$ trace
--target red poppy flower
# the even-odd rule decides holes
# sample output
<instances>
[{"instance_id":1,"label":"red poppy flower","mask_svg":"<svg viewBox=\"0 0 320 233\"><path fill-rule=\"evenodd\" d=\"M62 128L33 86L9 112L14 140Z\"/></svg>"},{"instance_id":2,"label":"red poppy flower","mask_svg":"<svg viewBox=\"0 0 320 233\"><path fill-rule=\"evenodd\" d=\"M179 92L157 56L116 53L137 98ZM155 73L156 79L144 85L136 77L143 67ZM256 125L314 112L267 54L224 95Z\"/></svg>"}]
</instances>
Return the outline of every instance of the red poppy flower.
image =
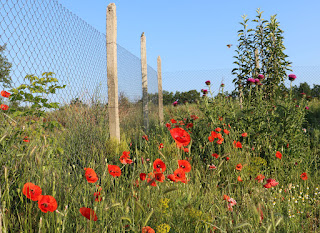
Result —
<instances>
[{"instance_id":1,"label":"red poppy flower","mask_svg":"<svg viewBox=\"0 0 320 233\"><path fill-rule=\"evenodd\" d=\"M168 179L174 182L176 182L176 179L174 174L169 174L167 177Z\"/></svg>"},{"instance_id":2,"label":"red poppy flower","mask_svg":"<svg viewBox=\"0 0 320 233\"><path fill-rule=\"evenodd\" d=\"M171 135L175 141L178 147L181 148L183 146L187 146L190 142L191 139L190 136L184 129L180 128L173 128L175 129L171 129L170 132Z\"/></svg>"},{"instance_id":3,"label":"red poppy flower","mask_svg":"<svg viewBox=\"0 0 320 233\"><path fill-rule=\"evenodd\" d=\"M241 171L243 166L242 166L241 162L240 164L237 164L236 169L236 170Z\"/></svg>"},{"instance_id":4,"label":"red poppy flower","mask_svg":"<svg viewBox=\"0 0 320 233\"><path fill-rule=\"evenodd\" d=\"M155 233L155 232L151 227L147 226L146 226L142 228L142 233Z\"/></svg>"},{"instance_id":5,"label":"red poppy flower","mask_svg":"<svg viewBox=\"0 0 320 233\"><path fill-rule=\"evenodd\" d=\"M219 156L217 153L213 153L212 156L216 158L217 160Z\"/></svg>"},{"instance_id":6,"label":"red poppy flower","mask_svg":"<svg viewBox=\"0 0 320 233\"><path fill-rule=\"evenodd\" d=\"M85 176L89 184L90 183L94 183L98 181L98 177L94 170L90 168L84 168L85 172Z\"/></svg>"},{"instance_id":7,"label":"red poppy flower","mask_svg":"<svg viewBox=\"0 0 320 233\"><path fill-rule=\"evenodd\" d=\"M182 182L186 181L186 178L184 170L185 169L179 168L174 171L175 179L176 182L180 181Z\"/></svg>"},{"instance_id":8,"label":"red poppy flower","mask_svg":"<svg viewBox=\"0 0 320 233\"><path fill-rule=\"evenodd\" d=\"M108 170L109 174L113 176L113 177L117 177L115 176L119 177L121 174L121 170L119 166L115 165L108 165Z\"/></svg>"},{"instance_id":9,"label":"red poppy flower","mask_svg":"<svg viewBox=\"0 0 320 233\"><path fill-rule=\"evenodd\" d=\"M99 190L98 192L94 192L94 194L93 194L95 198L95 200L96 202L100 202L102 200L101 193Z\"/></svg>"},{"instance_id":10,"label":"red poppy flower","mask_svg":"<svg viewBox=\"0 0 320 233\"><path fill-rule=\"evenodd\" d=\"M28 182L29 183L25 183L23 187L23 193L27 198L32 200L33 201L38 201L39 196L41 196L42 192L41 188L38 186L32 183Z\"/></svg>"},{"instance_id":11,"label":"red poppy flower","mask_svg":"<svg viewBox=\"0 0 320 233\"><path fill-rule=\"evenodd\" d=\"M156 187L157 185L155 181L155 178L147 178L147 181L148 185Z\"/></svg>"},{"instance_id":12,"label":"red poppy flower","mask_svg":"<svg viewBox=\"0 0 320 233\"><path fill-rule=\"evenodd\" d=\"M5 111L9 109L9 106L5 105L6 104L1 104L0 107L1 110Z\"/></svg>"},{"instance_id":13,"label":"red poppy flower","mask_svg":"<svg viewBox=\"0 0 320 233\"><path fill-rule=\"evenodd\" d=\"M217 132L220 132L221 130L222 129L218 127L214 130Z\"/></svg>"},{"instance_id":14,"label":"red poppy flower","mask_svg":"<svg viewBox=\"0 0 320 233\"><path fill-rule=\"evenodd\" d=\"M243 181L241 177L239 176L238 175L237 179L240 183L241 182Z\"/></svg>"},{"instance_id":15,"label":"red poppy flower","mask_svg":"<svg viewBox=\"0 0 320 233\"><path fill-rule=\"evenodd\" d=\"M218 139L221 140L223 140L222 134L220 133L218 133L216 134Z\"/></svg>"},{"instance_id":16,"label":"red poppy flower","mask_svg":"<svg viewBox=\"0 0 320 233\"><path fill-rule=\"evenodd\" d=\"M38 206L42 212L47 213L48 211L50 212L54 212L57 208L57 203L56 199L52 196L48 195L43 195L45 196L41 196L41 200L40 197L38 201Z\"/></svg>"},{"instance_id":17,"label":"red poppy flower","mask_svg":"<svg viewBox=\"0 0 320 233\"><path fill-rule=\"evenodd\" d=\"M227 200L227 201L231 198L227 195L223 195L223 200Z\"/></svg>"},{"instance_id":18,"label":"red poppy flower","mask_svg":"<svg viewBox=\"0 0 320 233\"><path fill-rule=\"evenodd\" d=\"M209 165L209 169L214 170L212 169L216 169L216 167L213 163L212 165Z\"/></svg>"},{"instance_id":19,"label":"red poppy flower","mask_svg":"<svg viewBox=\"0 0 320 233\"><path fill-rule=\"evenodd\" d=\"M159 172L163 173L166 169L166 166L164 162L160 159L156 159L153 164L153 167L155 172Z\"/></svg>"},{"instance_id":20,"label":"red poppy flower","mask_svg":"<svg viewBox=\"0 0 320 233\"><path fill-rule=\"evenodd\" d=\"M163 143L160 143L159 148L160 149L164 148L164 147Z\"/></svg>"},{"instance_id":21,"label":"red poppy flower","mask_svg":"<svg viewBox=\"0 0 320 233\"><path fill-rule=\"evenodd\" d=\"M242 146L241 142L237 141L239 142L234 141L233 143L234 147L238 148L242 148Z\"/></svg>"},{"instance_id":22,"label":"red poppy flower","mask_svg":"<svg viewBox=\"0 0 320 233\"><path fill-rule=\"evenodd\" d=\"M11 94L8 92L3 90L2 92L1 90L1 96L8 98L9 98Z\"/></svg>"},{"instance_id":23,"label":"red poppy flower","mask_svg":"<svg viewBox=\"0 0 320 233\"><path fill-rule=\"evenodd\" d=\"M276 157L280 159L282 158L282 156L281 152L277 151L276 153Z\"/></svg>"},{"instance_id":24,"label":"red poppy flower","mask_svg":"<svg viewBox=\"0 0 320 233\"><path fill-rule=\"evenodd\" d=\"M28 136L25 136L23 140L25 142L30 142L30 139L29 141Z\"/></svg>"},{"instance_id":25,"label":"red poppy flower","mask_svg":"<svg viewBox=\"0 0 320 233\"><path fill-rule=\"evenodd\" d=\"M223 143L224 139L223 138L218 140L217 139L217 144L221 145Z\"/></svg>"},{"instance_id":26,"label":"red poppy flower","mask_svg":"<svg viewBox=\"0 0 320 233\"><path fill-rule=\"evenodd\" d=\"M264 188L271 188L272 187L271 183L268 183L262 186L266 187Z\"/></svg>"},{"instance_id":27,"label":"red poppy flower","mask_svg":"<svg viewBox=\"0 0 320 233\"><path fill-rule=\"evenodd\" d=\"M279 183L274 180L276 179L267 179L267 184L264 185L265 188L270 188L278 185Z\"/></svg>"},{"instance_id":28,"label":"red poppy flower","mask_svg":"<svg viewBox=\"0 0 320 233\"><path fill-rule=\"evenodd\" d=\"M179 121L180 126L181 125L185 125L183 121Z\"/></svg>"},{"instance_id":29,"label":"red poppy flower","mask_svg":"<svg viewBox=\"0 0 320 233\"><path fill-rule=\"evenodd\" d=\"M265 176L261 174L260 174L254 179L258 180L258 182L262 183L264 178L265 178Z\"/></svg>"},{"instance_id":30,"label":"red poppy flower","mask_svg":"<svg viewBox=\"0 0 320 233\"><path fill-rule=\"evenodd\" d=\"M119 159L122 164L132 164L133 162L130 158L129 160L130 156L129 155L125 153L125 155L124 153L121 157L120 155L120 159Z\"/></svg>"},{"instance_id":31,"label":"red poppy flower","mask_svg":"<svg viewBox=\"0 0 320 233\"><path fill-rule=\"evenodd\" d=\"M199 117L195 115L191 115L190 117L194 120L197 120Z\"/></svg>"},{"instance_id":32,"label":"red poppy flower","mask_svg":"<svg viewBox=\"0 0 320 233\"><path fill-rule=\"evenodd\" d=\"M300 176L302 180L307 180L308 179L307 172L306 174L305 172L300 175Z\"/></svg>"},{"instance_id":33,"label":"red poppy flower","mask_svg":"<svg viewBox=\"0 0 320 233\"><path fill-rule=\"evenodd\" d=\"M247 133L245 132L246 133L242 133L242 137L247 137Z\"/></svg>"},{"instance_id":34,"label":"red poppy flower","mask_svg":"<svg viewBox=\"0 0 320 233\"><path fill-rule=\"evenodd\" d=\"M149 141L148 136L146 135L144 135L141 137L147 141Z\"/></svg>"},{"instance_id":35,"label":"red poppy flower","mask_svg":"<svg viewBox=\"0 0 320 233\"><path fill-rule=\"evenodd\" d=\"M223 132L228 135L230 132L226 129L224 129Z\"/></svg>"},{"instance_id":36,"label":"red poppy flower","mask_svg":"<svg viewBox=\"0 0 320 233\"><path fill-rule=\"evenodd\" d=\"M189 149L187 148L183 148L184 152L188 153L189 151Z\"/></svg>"},{"instance_id":37,"label":"red poppy flower","mask_svg":"<svg viewBox=\"0 0 320 233\"><path fill-rule=\"evenodd\" d=\"M218 120L222 121L223 119L224 118L220 116L218 119Z\"/></svg>"},{"instance_id":38,"label":"red poppy flower","mask_svg":"<svg viewBox=\"0 0 320 233\"><path fill-rule=\"evenodd\" d=\"M163 182L165 179L165 175L164 177L163 173L156 173L154 174L155 180L156 180L160 182Z\"/></svg>"},{"instance_id":39,"label":"red poppy flower","mask_svg":"<svg viewBox=\"0 0 320 233\"><path fill-rule=\"evenodd\" d=\"M227 161L231 158L228 157L226 157L226 161Z\"/></svg>"},{"instance_id":40,"label":"red poppy flower","mask_svg":"<svg viewBox=\"0 0 320 233\"><path fill-rule=\"evenodd\" d=\"M178 160L178 163L179 167L183 169L185 173L187 173L191 171L191 167L190 163L186 160Z\"/></svg>"},{"instance_id":41,"label":"red poppy flower","mask_svg":"<svg viewBox=\"0 0 320 233\"><path fill-rule=\"evenodd\" d=\"M166 123L166 127L170 130L171 128L171 124L170 123Z\"/></svg>"},{"instance_id":42,"label":"red poppy flower","mask_svg":"<svg viewBox=\"0 0 320 233\"><path fill-rule=\"evenodd\" d=\"M144 181L146 178L146 174L144 173L140 173L140 180Z\"/></svg>"},{"instance_id":43,"label":"red poppy flower","mask_svg":"<svg viewBox=\"0 0 320 233\"><path fill-rule=\"evenodd\" d=\"M80 213L86 218L90 220L97 221L98 219L93 209L84 207L83 207L79 209Z\"/></svg>"},{"instance_id":44,"label":"red poppy flower","mask_svg":"<svg viewBox=\"0 0 320 233\"><path fill-rule=\"evenodd\" d=\"M193 123L188 123L186 127L188 130L188 128L192 128L193 127Z\"/></svg>"},{"instance_id":45,"label":"red poppy flower","mask_svg":"<svg viewBox=\"0 0 320 233\"><path fill-rule=\"evenodd\" d=\"M173 124L178 122L174 119L170 119L171 123L173 123Z\"/></svg>"}]
</instances>

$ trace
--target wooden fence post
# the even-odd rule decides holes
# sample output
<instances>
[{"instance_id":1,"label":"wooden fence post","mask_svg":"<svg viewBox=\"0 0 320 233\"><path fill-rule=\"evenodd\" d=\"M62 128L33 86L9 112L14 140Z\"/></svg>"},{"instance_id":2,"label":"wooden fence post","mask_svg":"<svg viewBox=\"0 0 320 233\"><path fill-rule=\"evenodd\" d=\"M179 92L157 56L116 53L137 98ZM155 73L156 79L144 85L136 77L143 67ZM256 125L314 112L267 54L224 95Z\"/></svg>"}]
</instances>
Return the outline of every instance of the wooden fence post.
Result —
<instances>
[{"instance_id":1,"label":"wooden fence post","mask_svg":"<svg viewBox=\"0 0 320 233\"><path fill-rule=\"evenodd\" d=\"M161 60L160 56L158 56L157 61L157 68L158 86L158 98L159 116L159 120L161 125L163 125L164 121L163 106L163 100L162 83L161 65Z\"/></svg>"},{"instance_id":2,"label":"wooden fence post","mask_svg":"<svg viewBox=\"0 0 320 233\"><path fill-rule=\"evenodd\" d=\"M258 76L259 75L259 71L258 70L260 69L259 58L259 51L257 47L255 50L255 75Z\"/></svg>"},{"instance_id":3,"label":"wooden fence post","mask_svg":"<svg viewBox=\"0 0 320 233\"><path fill-rule=\"evenodd\" d=\"M114 3L110 3L107 8L106 16L107 20L106 35L107 62L107 66L108 102L109 129L110 133L110 138L116 138L120 143L120 131L119 120L118 97L118 87L117 64L117 27L116 6Z\"/></svg>"},{"instance_id":4,"label":"wooden fence post","mask_svg":"<svg viewBox=\"0 0 320 233\"><path fill-rule=\"evenodd\" d=\"M141 45L141 65L142 81L142 85L143 111L143 117L144 127L145 133L147 133L149 128L148 111L148 100L147 75L147 69L146 50L146 38L143 31L143 33L141 35L141 41L140 39Z\"/></svg>"}]
</instances>

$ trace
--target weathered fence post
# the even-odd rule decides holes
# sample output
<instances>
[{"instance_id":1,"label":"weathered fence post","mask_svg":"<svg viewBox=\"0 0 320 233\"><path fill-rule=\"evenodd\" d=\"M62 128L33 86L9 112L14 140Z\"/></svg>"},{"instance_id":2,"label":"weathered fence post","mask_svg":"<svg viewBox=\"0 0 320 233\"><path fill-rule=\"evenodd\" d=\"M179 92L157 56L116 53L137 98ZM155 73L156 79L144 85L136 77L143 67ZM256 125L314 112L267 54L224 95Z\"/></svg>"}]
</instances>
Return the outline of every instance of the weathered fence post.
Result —
<instances>
[{"instance_id":1,"label":"weathered fence post","mask_svg":"<svg viewBox=\"0 0 320 233\"><path fill-rule=\"evenodd\" d=\"M148 111L148 100L147 75L147 69L146 50L146 38L143 31L143 33L141 35L141 65L142 81L142 85L143 111L143 117L144 127L145 133L147 133L149 128Z\"/></svg>"},{"instance_id":2,"label":"weathered fence post","mask_svg":"<svg viewBox=\"0 0 320 233\"><path fill-rule=\"evenodd\" d=\"M114 138L120 141L120 131L119 120L118 97L118 87L117 64L117 27L116 6L114 3L110 3L107 8L106 16L107 20L106 36L107 62L107 76L108 82L107 80L108 90L108 108L109 124L110 138Z\"/></svg>"},{"instance_id":3,"label":"weathered fence post","mask_svg":"<svg viewBox=\"0 0 320 233\"><path fill-rule=\"evenodd\" d=\"M161 125L162 125L164 121L163 108L163 99L162 86L162 82L161 65L161 60L160 56L158 56L157 61L157 68L158 86L158 98L159 116L159 120Z\"/></svg>"}]
</instances>

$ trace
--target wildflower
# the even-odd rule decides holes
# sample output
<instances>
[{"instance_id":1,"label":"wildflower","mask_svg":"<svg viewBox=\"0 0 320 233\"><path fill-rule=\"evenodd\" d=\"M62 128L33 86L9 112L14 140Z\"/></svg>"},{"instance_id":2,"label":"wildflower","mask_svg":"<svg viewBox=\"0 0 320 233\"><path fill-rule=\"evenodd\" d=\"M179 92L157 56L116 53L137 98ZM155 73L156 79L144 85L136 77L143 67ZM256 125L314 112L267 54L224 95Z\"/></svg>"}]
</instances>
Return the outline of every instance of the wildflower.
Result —
<instances>
[{"instance_id":1,"label":"wildflower","mask_svg":"<svg viewBox=\"0 0 320 233\"><path fill-rule=\"evenodd\" d=\"M6 97L4 98L9 98L11 94L9 92L2 90L1 92L1 96Z\"/></svg>"},{"instance_id":2,"label":"wildflower","mask_svg":"<svg viewBox=\"0 0 320 233\"><path fill-rule=\"evenodd\" d=\"M190 117L194 120L197 120L199 117L195 115L191 115Z\"/></svg>"},{"instance_id":3,"label":"wildflower","mask_svg":"<svg viewBox=\"0 0 320 233\"><path fill-rule=\"evenodd\" d=\"M300 175L300 176L302 180L307 180L308 179L307 172L306 174L305 172Z\"/></svg>"},{"instance_id":4,"label":"wildflower","mask_svg":"<svg viewBox=\"0 0 320 233\"><path fill-rule=\"evenodd\" d=\"M291 74L288 76L290 81L294 81L296 79L296 75L292 74Z\"/></svg>"},{"instance_id":5,"label":"wildflower","mask_svg":"<svg viewBox=\"0 0 320 233\"><path fill-rule=\"evenodd\" d=\"M304 108L307 110L309 110L309 107L307 106Z\"/></svg>"},{"instance_id":6,"label":"wildflower","mask_svg":"<svg viewBox=\"0 0 320 233\"><path fill-rule=\"evenodd\" d=\"M193 127L193 123L188 123L186 127L188 130L188 128L192 128Z\"/></svg>"},{"instance_id":7,"label":"wildflower","mask_svg":"<svg viewBox=\"0 0 320 233\"><path fill-rule=\"evenodd\" d=\"M223 195L223 200L227 200L227 201L231 198L227 195Z\"/></svg>"},{"instance_id":8,"label":"wildflower","mask_svg":"<svg viewBox=\"0 0 320 233\"><path fill-rule=\"evenodd\" d=\"M209 80L204 83L209 86L211 83Z\"/></svg>"},{"instance_id":9,"label":"wildflower","mask_svg":"<svg viewBox=\"0 0 320 233\"><path fill-rule=\"evenodd\" d=\"M131 152L127 151L124 151L122 155L121 157L120 155L120 159L119 159L122 164L132 164L133 162L130 158L129 153Z\"/></svg>"},{"instance_id":10,"label":"wildflower","mask_svg":"<svg viewBox=\"0 0 320 233\"><path fill-rule=\"evenodd\" d=\"M264 75L260 74L258 75L258 79L262 80L263 78L264 80Z\"/></svg>"},{"instance_id":11,"label":"wildflower","mask_svg":"<svg viewBox=\"0 0 320 233\"><path fill-rule=\"evenodd\" d=\"M234 141L233 143L234 147L238 148L242 148L242 145L240 141L236 142L238 141Z\"/></svg>"},{"instance_id":12,"label":"wildflower","mask_svg":"<svg viewBox=\"0 0 320 233\"><path fill-rule=\"evenodd\" d=\"M243 137L247 137L247 133L245 132L244 134L243 132L241 136Z\"/></svg>"},{"instance_id":13,"label":"wildflower","mask_svg":"<svg viewBox=\"0 0 320 233\"><path fill-rule=\"evenodd\" d=\"M86 218L90 220L97 221L98 219L93 209L84 207L83 207L79 209L80 213Z\"/></svg>"},{"instance_id":14,"label":"wildflower","mask_svg":"<svg viewBox=\"0 0 320 233\"><path fill-rule=\"evenodd\" d=\"M226 161L227 161L231 158L228 157L226 157Z\"/></svg>"},{"instance_id":15,"label":"wildflower","mask_svg":"<svg viewBox=\"0 0 320 233\"><path fill-rule=\"evenodd\" d=\"M277 151L276 153L276 157L280 159L282 158L282 156L281 152Z\"/></svg>"},{"instance_id":16,"label":"wildflower","mask_svg":"<svg viewBox=\"0 0 320 233\"><path fill-rule=\"evenodd\" d=\"M265 176L261 174L260 174L254 179L258 180L258 182L262 183L264 178L265 178Z\"/></svg>"},{"instance_id":17,"label":"wildflower","mask_svg":"<svg viewBox=\"0 0 320 233\"><path fill-rule=\"evenodd\" d=\"M146 135L144 135L141 137L147 141L149 141L148 136Z\"/></svg>"},{"instance_id":18,"label":"wildflower","mask_svg":"<svg viewBox=\"0 0 320 233\"><path fill-rule=\"evenodd\" d=\"M174 173L175 177L175 181L177 181L186 182L186 178L184 170L185 169L179 168L175 170Z\"/></svg>"},{"instance_id":19,"label":"wildflower","mask_svg":"<svg viewBox=\"0 0 320 233\"><path fill-rule=\"evenodd\" d=\"M247 81L248 84L254 84L255 83L255 79L251 78L248 78Z\"/></svg>"},{"instance_id":20,"label":"wildflower","mask_svg":"<svg viewBox=\"0 0 320 233\"><path fill-rule=\"evenodd\" d=\"M184 152L188 153L189 151L189 149L187 148L183 148Z\"/></svg>"},{"instance_id":21,"label":"wildflower","mask_svg":"<svg viewBox=\"0 0 320 233\"><path fill-rule=\"evenodd\" d=\"M172 105L175 106L179 105L178 104L178 101L174 101Z\"/></svg>"},{"instance_id":22,"label":"wildflower","mask_svg":"<svg viewBox=\"0 0 320 233\"><path fill-rule=\"evenodd\" d=\"M159 233L168 233L170 230L170 226L167 224L163 223L163 224L158 225L156 229L156 232Z\"/></svg>"},{"instance_id":23,"label":"wildflower","mask_svg":"<svg viewBox=\"0 0 320 233\"><path fill-rule=\"evenodd\" d=\"M223 132L228 135L229 135L229 131L226 129L224 129Z\"/></svg>"},{"instance_id":24,"label":"wildflower","mask_svg":"<svg viewBox=\"0 0 320 233\"><path fill-rule=\"evenodd\" d=\"M142 228L142 233L155 233L154 228L153 230L150 226L146 226Z\"/></svg>"},{"instance_id":25,"label":"wildflower","mask_svg":"<svg viewBox=\"0 0 320 233\"><path fill-rule=\"evenodd\" d=\"M23 140L23 142L30 142L30 139L29 141L28 136L25 136Z\"/></svg>"},{"instance_id":26,"label":"wildflower","mask_svg":"<svg viewBox=\"0 0 320 233\"><path fill-rule=\"evenodd\" d=\"M170 119L171 123L173 123L173 124L178 122L174 119Z\"/></svg>"},{"instance_id":27,"label":"wildflower","mask_svg":"<svg viewBox=\"0 0 320 233\"><path fill-rule=\"evenodd\" d=\"M232 198L229 198L228 200L228 204L227 207L228 205L228 210L233 211L233 208L232 207L238 203Z\"/></svg>"},{"instance_id":28,"label":"wildflower","mask_svg":"<svg viewBox=\"0 0 320 233\"><path fill-rule=\"evenodd\" d=\"M276 179L267 179L267 184L264 185L265 188L270 188L278 185L279 183L274 180Z\"/></svg>"},{"instance_id":29,"label":"wildflower","mask_svg":"<svg viewBox=\"0 0 320 233\"><path fill-rule=\"evenodd\" d=\"M256 80L255 78L255 82L257 85L260 81L261 80L257 78Z\"/></svg>"},{"instance_id":30,"label":"wildflower","mask_svg":"<svg viewBox=\"0 0 320 233\"><path fill-rule=\"evenodd\" d=\"M236 170L241 171L243 166L242 166L241 162L240 164L237 164L236 169Z\"/></svg>"},{"instance_id":31,"label":"wildflower","mask_svg":"<svg viewBox=\"0 0 320 233\"><path fill-rule=\"evenodd\" d=\"M93 194L95 198L96 203L97 202L100 202L102 199L100 190L101 192L102 189L103 188L98 186L98 188L97 192L93 192L95 193Z\"/></svg>"},{"instance_id":32,"label":"wildflower","mask_svg":"<svg viewBox=\"0 0 320 233\"><path fill-rule=\"evenodd\" d=\"M32 183L28 182L29 183L25 183L23 187L23 193L27 198L32 200L33 201L38 201L38 200L42 193L42 189L38 186Z\"/></svg>"},{"instance_id":33,"label":"wildflower","mask_svg":"<svg viewBox=\"0 0 320 233\"><path fill-rule=\"evenodd\" d=\"M163 173L166 169L166 166L164 162L160 159L156 159L153 164L153 167L155 172L159 172Z\"/></svg>"},{"instance_id":34,"label":"wildflower","mask_svg":"<svg viewBox=\"0 0 320 233\"><path fill-rule=\"evenodd\" d=\"M1 110L6 111L9 109L9 106L5 105L6 104L1 104L0 107Z\"/></svg>"},{"instance_id":35,"label":"wildflower","mask_svg":"<svg viewBox=\"0 0 320 233\"><path fill-rule=\"evenodd\" d=\"M54 212L57 208L57 203L56 199L52 196L48 195L41 196L38 201L38 206L42 212L47 213L48 211L50 212Z\"/></svg>"},{"instance_id":36,"label":"wildflower","mask_svg":"<svg viewBox=\"0 0 320 233\"><path fill-rule=\"evenodd\" d=\"M217 153L213 153L212 156L216 158L217 160L219 156Z\"/></svg>"},{"instance_id":37,"label":"wildflower","mask_svg":"<svg viewBox=\"0 0 320 233\"><path fill-rule=\"evenodd\" d=\"M218 127L214 130L217 132L220 132L221 130L222 129Z\"/></svg>"},{"instance_id":38,"label":"wildflower","mask_svg":"<svg viewBox=\"0 0 320 233\"><path fill-rule=\"evenodd\" d=\"M140 178L143 182L146 178L146 173L140 173Z\"/></svg>"},{"instance_id":39,"label":"wildflower","mask_svg":"<svg viewBox=\"0 0 320 233\"><path fill-rule=\"evenodd\" d=\"M94 183L98 181L98 177L94 170L90 168L84 168L85 172L85 176L89 184L90 183Z\"/></svg>"},{"instance_id":40,"label":"wildflower","mask_svg":"<svg viewBox=\"0 0 320 233\"><path fill-rule=\"evenodd\" d=\"M191 167L190 163L186 160L178 160L178 163L179 167L183 169L185 173L187 173L191 171Z\"/></svg>"},{"instance_id":41,"label":"wildflower","mask_svg":"<svg viewBox=\"0 0 320 233\"><path fill-rule=\"evenodd\" d=\"M171 124L170 123L166 123L166 127L170 130L171 128Z\"/></svg>"},{"instance_id":42,"label":"wildflower","mask_svg":"<svg viewBox=\"0 0 320 233\"><path fill-rule=\"evenodd\" d=\"M153 175L151 179L149 174L149 178L148 179L147 177L147 181L148 185L156 187L157 185L155 181L155 177Z\"/></svg>"},{"instance_id":43,"label":"wildflower","mask_svg":"<svg viewBox=\"0 0 320 233\"><path fill-rule=\"evenodd\" d=\"M238 175L237 179L240 183L241 182L243 181L241 177L239 176Z\"/></svg>"},{"instance_id":44,"label":"wildflower","mask_svg":"<svg viewBox=\"0 0 320 233\"><path fill-rule=\"evenodd\" d=\"M113 177L117 177L115 176L119 177L121 174L121 170L119 166L115 165L108 165L108 170L109 174L113 176Z\"/></svg>"},{"instance_id":45,"label":"wildflower","mask_svg":"<svg viewBox=\"0 0 320 233\"><path fill-rule=\"evenodd\" d=\"M154 174L155 180L156 180L160 182L163 182L165 178L166 177L162 174L164 173L156 173Z\"/></svg>"},{"instance_id":46,"label":"wildflower","mask_svg":"<svg viewBox=\"0 0 320 233\"><path fill-rule=\"evenodd\" d=\"M213 163L212 165L209 165L209 169L214 170L212 169L216 169L216 167Z\"/></svg>"},{"instance_id":47,"label":"wildflower","mask_svg":"<svg viewBox=\"0 0 320 233\"><path fill-rule=\"evenodd\" d=\"M160 143L159 148L160 149L164 148L164 147L163 143Z\"/></svg>"},{"instance_id":48,"label":"wildflower","mask_svg":"<svg viewBox=\"0 0 320 233\"><path fill-rule=\"evenodd\" d=\"M167 177L168 179L174 182L176 182L175 175L173 174L169 174Z\"/></svg>"},{"instance_id":49,"label":"wildflower","mask_svg":"<svg viewBox=\"0 0 320 233\"><path fill-rule=\"evenodd\" d=\"M226 85L223 83L222 82L220 86L223 87Z\"/></svg>"},{"instance_id":50,"label":"wildflower","mask_svg":"<svg viewBox=\"0 0 320 233\"><path fill-rule=\"evenodd\" d=\"M178 147L181 148L182 146L186 146L190 143L191 139L190 136L184 129L180 128L175 128L170 130L170 133L172 137L175 141Z\"/></svg>"},{"instance_id":51,"label":"wildflower","mask_svg":"<svg viewBox=\"0 0 320 233\"><path fill-rule=\"evenodd\" d=\"M224 140L223 138L218 140L217 139L217 144L222 144Z\"/></svg>"}]
</instances>

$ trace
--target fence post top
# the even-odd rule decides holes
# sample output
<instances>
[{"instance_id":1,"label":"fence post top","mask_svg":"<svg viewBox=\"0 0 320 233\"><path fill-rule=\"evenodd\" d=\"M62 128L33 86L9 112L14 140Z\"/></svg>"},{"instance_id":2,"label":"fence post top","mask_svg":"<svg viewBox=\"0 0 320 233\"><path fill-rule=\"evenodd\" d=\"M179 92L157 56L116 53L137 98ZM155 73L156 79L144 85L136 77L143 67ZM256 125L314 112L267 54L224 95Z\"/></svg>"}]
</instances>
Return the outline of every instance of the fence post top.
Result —
<instances>
[{"instance_id":1,"label":"fence post top","mask_svg":"<svg viewBox=\"0 0 320 233\"><path fill-rule=\"evenodd\" d=\"M116 6L115 3L110 3L107 7L107 8L109 11L114 10L115 10Z\"/></svg>"},{"instance_id":2,"label":"fence post top","mask_svg":"<svg viewBox=\"0 0 320 233\"><path fill-rule=\"evenodd\" d=\"M143 32L142 31L141 37L145 37L145 33Z\"/></svg>"}]
</instances>

